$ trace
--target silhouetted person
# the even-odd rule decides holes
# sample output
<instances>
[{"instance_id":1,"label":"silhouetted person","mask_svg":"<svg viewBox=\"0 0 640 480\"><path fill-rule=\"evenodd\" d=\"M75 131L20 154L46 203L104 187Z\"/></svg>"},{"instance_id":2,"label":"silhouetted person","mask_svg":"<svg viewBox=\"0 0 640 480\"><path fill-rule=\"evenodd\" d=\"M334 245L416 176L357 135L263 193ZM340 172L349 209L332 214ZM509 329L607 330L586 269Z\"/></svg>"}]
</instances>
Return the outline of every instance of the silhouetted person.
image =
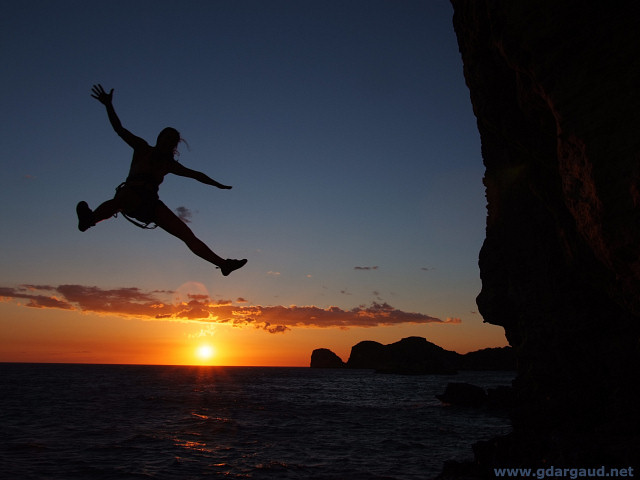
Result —
<instances>
[{"instance_id":1,"label":"silhouetted person","mask_svg":"<svg viewBox=\"0 0 640 480\"><path fill-rule=\"evenodd\" d=\"M106 201L92 211L86 202L79 202L76 208L79 221L78 228L83 232L97 223L113 216L119 211L146 224L153 223L185 242L192 252L220 268L223 275L227 276L233 271L245 265L248 260L224 259L216 254L204 243L196 237L188 226L159 199L158 190L166 174L170 173L195 179L205 184L215 186L221 189L229 189L233 187L220 184L203 173L189 169L177 162L174 158L181 137L176 129L169 127L162 130L158 136L156 144L153 148L144 140L134 135L123 127L112 106L113 89L108 93L99 85L93 85L91 96L105 105L110 122L115 131L134 151L129 173L125 182L117 190L113 199Z\"/></svg>"}]
</instances>

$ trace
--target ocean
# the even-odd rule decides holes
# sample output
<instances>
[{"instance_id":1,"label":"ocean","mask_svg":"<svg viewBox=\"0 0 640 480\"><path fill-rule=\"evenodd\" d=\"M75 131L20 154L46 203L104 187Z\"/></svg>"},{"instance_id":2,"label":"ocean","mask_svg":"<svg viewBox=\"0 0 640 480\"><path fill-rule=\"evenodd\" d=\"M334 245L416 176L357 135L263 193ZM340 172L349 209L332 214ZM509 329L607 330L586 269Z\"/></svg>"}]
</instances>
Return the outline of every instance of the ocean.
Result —
<instances>
[{"instance_id":1,"label":"ocean","mask_svg":"<svg viewBox=\"0 0 640 480\"><path fill-rule=\"evenodd\" d=\"M504 413L444 406L433 396L444 391L447 383L464 381L485 387L509 385L515 374L507 372L462 372L457 375L406 376L377 374L364 370L333 370L302 368L153 366L48 364L0 364L0 478L25 480L80 479L172 479L181 480L211 478L284 479L385 479L394 480L434 478L441 470L444 461L471 459L471 443L510 431L510 422Z\"/></svg>"}]
</instances>

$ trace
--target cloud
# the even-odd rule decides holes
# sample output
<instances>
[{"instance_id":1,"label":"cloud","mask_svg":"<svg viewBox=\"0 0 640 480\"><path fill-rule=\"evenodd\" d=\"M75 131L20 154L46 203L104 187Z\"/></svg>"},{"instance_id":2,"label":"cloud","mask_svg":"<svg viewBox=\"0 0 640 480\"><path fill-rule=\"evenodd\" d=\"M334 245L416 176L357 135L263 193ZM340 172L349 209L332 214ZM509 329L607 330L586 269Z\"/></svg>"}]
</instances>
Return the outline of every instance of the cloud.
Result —
<instances>
[{"instance_id":1,"label":"cloud","mask_svg":"<svg viewBox=\"0 0 640 480\"><path fill-rule=\"evenodd\" d=\"M65 300L59 298L53 294L48 294L36 293L45 290L51 290L51 287L43 286L39 287L35 286L25 285L16 289L0 287L0 301L5 301L9 299L16 299L22 305L21 300L29 300L24 306L35 308L55 308L69 310L73 310L74 306Z\"/></svg>"},{"instance_id":2,"label":"cloud","mask_svg":"<svg viewBox=\"0 0 640 480\"><path fill-rule=\"evenodd\" d=\"M203 328L196 334L191 333L187 335L187 337L192 339L213 336L216 334L216 326L212 324L208 324Z\"/></svg>"},{"instance_id":3,"label":"cloud","mask_svg":"<svg viewBox=\"0 0 640 480\"><path fill-rule=\"evenodd\" d=\"M267 331L270 333L283 333L289 330L290 330L290 328L284 325L280 325L272 326L269 322L265 322L262 326L258 326L258 328L262 328L262 329Z\"/></svg>"},{"instance_id":4,"label":"cloud","mask_svg":"<svg viewBox=\"0 0 640 480\"><path fill-rule=\"evenodd\" d=\"M63 309L89 313L130 317L153 320L195 321L236 326L253 326L272 333L283 333L294 327L336 327L340 328L385 326L407 323L418 324L433 323L460 323L460 319L450 318L443 320L420 313L405 312L395 308L385 302L374 302L347 310L334 306L327 307L290 305L260 306L237 305L248 301L241 297L234 303L230 300L214 300L207 294L187 294L183 300L176 299L175 292L157 291L146 292L134 287L106 289L95 286L69 285L52 286L44 285L22 285L17 287L0 287L0 301L13 301L26 307Z\"/></svg>"},{"instance_id":5,"label":"cloud","mask_svg":"<svg viewBox=\"0 0 640 480\"><path fill-rule=\"evenodd\" d=\"M186 223L190 223L191 221L192 213L188 208L183 206L180 206L175 209L176 213L181 220Z\"/></svg>"},{"instance_id":6,"label":"cloud","mask_svg":"<svg viewBox=\"0 0 640 480\"><path fill-rule=\"evenodd\" d=\"M380 267L376 266L356 266L355 265L354 270L376 270Z\"/></svg>"}]
</instances>

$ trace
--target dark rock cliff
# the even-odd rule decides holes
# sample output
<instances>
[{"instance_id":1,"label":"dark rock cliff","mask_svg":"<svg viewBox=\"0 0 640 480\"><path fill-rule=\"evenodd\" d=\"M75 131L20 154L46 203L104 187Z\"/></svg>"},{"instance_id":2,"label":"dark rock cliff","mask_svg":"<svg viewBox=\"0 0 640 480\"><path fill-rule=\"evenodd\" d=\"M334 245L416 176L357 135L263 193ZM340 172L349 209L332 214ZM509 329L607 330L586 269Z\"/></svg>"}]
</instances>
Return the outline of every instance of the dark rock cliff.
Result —
<instances>
[{"instance_id":1,"label":"dark rock cliff","mask_svg":"<svg viewBox=\"0 0 640 480\"><path fill-rule=\"evenodd\" d=\"M340 358L340 357L330 350L325 348L319 348L321 349L316 349L312 352L310 364L310 368L344 368L345 364Z\"/></svg>"},{"instance_id":2,"label":"dark rock cliff","mask_svg":"<svg viewBox=\"0 0 640 480\"><path fill-rule=\"evenodd\" d=\"M471 352L460 356L457 362L457 368L460 370L491 370L495 371L504 370L516 371L516 361L511 347L498 347L496 348L487 348Z\"/></svg>"},{"instance_id":3,"label":"dark rock cliff","mask_svg":"<svg viewBox=\"0 0 640 480\"><path fill-rule=\"evenodd\" d=\"M421 337L407 337L397 342L387 345L371 341L363 341L352 347L351 353L347 364L348 368L365 368L374 369L381 373L422 374L438 374L455 373L457 353L445 350Z\"/></svg>"},{"instance_id":4,"label":"dark rock cliff","mask_svg":"<svg viewBox=\"0 0 640 480\"><path fill-rule=\"evenodd\" d=\"M324 348L317 349L312 352L310 368L336 368L371 369L381 373L412 374L453 374L460 370L496 370L515 371L515 359L511 347L491 348L484 349L462 355L442 348L428 341L424 338L414 336L386 345L373 341L362 341L352 347L349 359L346 364L331 350Z\"/></svg>"},{"instance_id":5,"label":"dark rock cliff","mask_svg":"<svg viewBox=\"0 0 640 480\"><path fill-rule=\"evenodd\" d=\"M640 90L640 3L633 1L591 2L572 0L454 0L454 25L464 66L464 73L481 137L488 211L486 237L479 258L483 290L476 301L486 322L502 326L518 360L519 376L516 384L519 406L513 417L514 433L508 438L476 446L476 462L482 467L511 464L526 467L557 465L579 466L609 464L624 466L640 459L640 410L636 384L640 378Z\"/></svg>"}]
</instances>

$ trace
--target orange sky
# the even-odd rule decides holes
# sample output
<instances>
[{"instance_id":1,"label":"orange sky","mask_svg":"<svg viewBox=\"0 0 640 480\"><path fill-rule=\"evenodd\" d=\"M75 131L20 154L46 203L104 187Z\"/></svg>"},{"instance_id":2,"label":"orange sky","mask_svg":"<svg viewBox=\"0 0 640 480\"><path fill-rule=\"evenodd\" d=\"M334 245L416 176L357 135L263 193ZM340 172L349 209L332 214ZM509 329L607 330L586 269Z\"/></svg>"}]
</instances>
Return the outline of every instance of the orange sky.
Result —
<instances>
[{"instance_id":1,"label":"orange sky","mask_svg":"<svg viewBox=\"0 0 640 480\"><path fill-rule=\"evenodd\" d=\"M484 324L480 320L460 323L429 323L419 324L405 323L389 326L359 327L326 327L292 326L284 332L270 333L260 325L242 324L234 326L198 320L174 319L148 319L53 308L30 308L6 299L0 305L0 362L110 363L125 364L198 364L252 366L308 366L312 349L324 347L331 349L346 361L352 346L362 340L374 340L383 343L390 343L410 335L420 335L445 348L463 353L476 349L507 344L501 328ZM201 345L210 345L216 353L208 360L198 357L197 352Z\"/></svg>"}]
</instances>

